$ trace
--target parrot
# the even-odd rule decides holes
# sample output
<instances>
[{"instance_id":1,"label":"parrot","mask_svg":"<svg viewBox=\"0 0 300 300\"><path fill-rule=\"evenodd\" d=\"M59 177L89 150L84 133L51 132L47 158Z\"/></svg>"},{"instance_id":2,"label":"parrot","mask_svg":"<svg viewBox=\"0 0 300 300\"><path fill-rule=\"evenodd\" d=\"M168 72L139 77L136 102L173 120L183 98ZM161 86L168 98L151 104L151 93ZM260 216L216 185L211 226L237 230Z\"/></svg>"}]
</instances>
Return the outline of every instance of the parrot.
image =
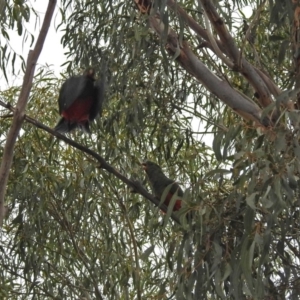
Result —
<instances>
[{"instance_id":1,"label":"parrot","mask_svg":"<svg viewBox=\"0 0 300 300\"><path fill-rule=\"evenodd\" d=\"M142 163L142 165L144 170L145 170L154 194L158 199L161 199L161 197L164 191L167 187L169 185L173 183L173 184L164 202L165 205L168 206L172 197L176 192L177 191L178 196L181 197L183 196L183 192L180 186L173 180L167 177L163 172L160 166L155 163L148 160L147 160ZM181 200L177 199L174 206L172 211L178 211L181 207Z\"/></svg>"},{"instance_id":2,"label":"parrot","mask_svg":"<svg viewBox=\"0 0 300 300\"><path fill-rule=\"evenodd\" d=\"M56 131L63 134L71 131L78 127L84 131L90 134L89 123L94 120L101 111L104 98L104 80L98 81L96 82L94 77L95 73L95 69L89 68L80 76L73 76L67 79L62 85L59 94L58 102L59 108L59 112L62 117L54 129Z\"/></svg>"}]
</instances>

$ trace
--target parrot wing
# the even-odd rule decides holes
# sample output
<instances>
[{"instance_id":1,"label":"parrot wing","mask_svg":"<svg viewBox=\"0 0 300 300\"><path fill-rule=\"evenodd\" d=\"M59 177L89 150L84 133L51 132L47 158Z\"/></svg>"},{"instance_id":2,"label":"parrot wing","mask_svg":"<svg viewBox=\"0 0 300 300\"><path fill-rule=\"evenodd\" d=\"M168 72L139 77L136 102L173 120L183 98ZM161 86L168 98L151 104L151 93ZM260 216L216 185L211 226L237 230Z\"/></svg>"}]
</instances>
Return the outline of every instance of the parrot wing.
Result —
<instances>
[{"instance_id":1,"label":"parrot wing","mask_svg":"<svg viewBox=\"0 0 300 300\"><path fill-rule=\"evenodd\" d=\"M149 177L150 181L151 184L155 195L159 198L160 198L163 192L166 188L169 185L173 183L173 181L169 180L162 174L158 174L158 175L153 181L153 179Z\"/></svg>"},{"instance_id":2,"label":"parrot wing","mask_svg":"<svg viewBox=\"0 0 300 300\"><path fill-rule=\"evenodd\" d=\"M63 111L68 109L74 102L83 92L89 80L86 76L73 76L66 80L63 84L60 91L58 100L59 108L59 112L61 115L62 111Z\"/></svg>"},{"instance_id":3,"label":"parrot wing","mask_svg":"<svg viewBox=\"0 0 300 300\"><path fill-rule=\"evenodd\" d=\"M105 81L103 78L102 80L98 80L95 82L94 83L94 100L92 108L89 116L89 120L91 121L95 119L98 114L102 115L102 108L104 100L105 86Z\"/></svg>"},{"instance_id":4,"label":"parrot wing","mask_svg":"<svg viewBox=\"0 0 300 300\"><path fill-rule=\"evenodd\" d=\"M177 191L178 196L183 197L183 191L177 182L173 182L173 184L170 190L171 193L173 194L177 193L175 192Z\"/></svg>"}]
</instances>

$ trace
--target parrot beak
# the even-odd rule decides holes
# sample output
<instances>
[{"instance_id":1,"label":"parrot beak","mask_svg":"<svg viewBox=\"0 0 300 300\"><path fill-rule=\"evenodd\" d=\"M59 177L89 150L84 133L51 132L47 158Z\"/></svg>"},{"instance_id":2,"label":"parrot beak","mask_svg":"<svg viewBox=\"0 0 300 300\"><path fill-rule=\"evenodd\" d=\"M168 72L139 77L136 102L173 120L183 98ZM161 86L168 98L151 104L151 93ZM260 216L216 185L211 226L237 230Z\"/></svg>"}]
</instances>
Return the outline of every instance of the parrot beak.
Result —
<instances>
[{"instance_id":1,"label":"parrot beak","mask_svg":"<svg viewBox=\"0 0 300 300\"><path fill-rule=\"evenodd\" d=\"M95 74L95 70L92 68L90 68L86 70L85 74L86 76L92 78L90 79L94 79Z\"/></svg>"}]
</instances>

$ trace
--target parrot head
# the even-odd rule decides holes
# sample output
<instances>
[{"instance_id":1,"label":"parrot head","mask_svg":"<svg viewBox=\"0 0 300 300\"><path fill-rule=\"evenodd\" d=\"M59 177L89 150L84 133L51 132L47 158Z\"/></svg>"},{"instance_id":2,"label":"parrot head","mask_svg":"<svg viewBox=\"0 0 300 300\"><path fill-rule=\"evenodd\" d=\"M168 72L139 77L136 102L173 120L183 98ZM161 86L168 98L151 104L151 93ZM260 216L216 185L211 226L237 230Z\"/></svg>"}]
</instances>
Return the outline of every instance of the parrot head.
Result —
<instances>
[{"instance_id":1,"label":"parrot head","mask_svg":"<svg viewBox=\"0 0 300 300\"><path fill-rule=\"evenodd\" d=\"M167 177L163 172L160 166L153 162L147 160L141 163L141 164L146 173L153 191L154 195L159 199L161 198L166 188L171 185L170 189L164 200L164 205L168 206L173 196L173 194L177 193L179 197L182 197L183 193L181 188L180 187L174 180ZM174 208L173 210L178 211L181 207L181 200L182 199L178 198L175 203Z\"/></svg>"},{"instance_id":2,"label":"parrot head","mask_svg":"<svg viewBox=\"0 0 300 300\"><path fill-rule=\"evenodd\" d=\"M92 68L87 68L84 73L83 75L90 78L94 80L95 72L96 71Z\"/></svg>"},{"instance_id":3,"label":"parrot head","mask_svg":"<svg viewBox=\"0 0 300 300\"><path fill-rule=\"evenodd\" d=\"M159 170L157 169L161 170L160 166L153 162L148 160L145 160L145 161L141 163L141 164L143 168L147 173L147 171L150 172L148 171Z\"/></svg>"},{"instance_id":4,"label":"parrot head","mask_svg":"<svg viewBox=\"0 0 300 300\"><path fill-rule=\"evenodd\" d=\"M159 181L165 176L160 166L153 162L148 160L145 160L145 161L141 163L142 167L148 176L150 181L150 182Z\"/></svg>"}]
</instances>

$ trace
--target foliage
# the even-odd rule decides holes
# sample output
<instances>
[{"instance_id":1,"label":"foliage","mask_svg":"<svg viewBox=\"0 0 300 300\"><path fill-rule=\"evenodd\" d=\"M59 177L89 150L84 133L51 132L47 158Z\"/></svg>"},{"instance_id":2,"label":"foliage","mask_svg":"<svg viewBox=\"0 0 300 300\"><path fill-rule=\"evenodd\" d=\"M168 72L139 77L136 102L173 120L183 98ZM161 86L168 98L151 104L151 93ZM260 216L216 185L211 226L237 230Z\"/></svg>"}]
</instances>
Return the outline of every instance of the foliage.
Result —
<instances>
[{"instance_id":1,"label":"foliage","mask_svg":"<svg viewBox=\"0 0 300 300\"><path fill-rule=\"evenodd\" d=\"M92 126L92 136L76 131L69 136L86 147L94 150L126 177L140 180L147 185L140 163L145 157L160 164L167 175L177 180L185 190L184 207L178 214L182 224L178 224L140 195L135 193L114 175L101 168L93 158L26 122L15 147L14 160L6 195L8 213L2 231L1 244L0 297L6 299L297 299L299 292L299 189L300 155L298 110L286 106L286 96L297 104L297 69L293 53L297 46L285 42L291 37L292 21L288 8L274 1L225 1L216 3L216 10L225 21L240 52L254 70L261 70L273 84L268 85L272 105L266 105L260 90L245 74L242 66L231 69L204 37L195 33L185 19L171 8L172 1L156 1L152 4L164 24L163 34L154 31L152 15L142 11L138 1L71 1L63 0L60 7L62 22L59 27L64 33L62 41L68 52L65 77L89 65L95 66L99 76L107 77L106 101L103 113ZM217 91L199 82L202 78L190 71L188 60L181 61L186 41L199 60L225 83L224 96L229 87L247 103L259 108L260 117L268 116L272 123L266 129L258 119L241 118ZM53 128L58 118L57 97L63 78L55 78L51 70L41 69L36 74L26 114ZM206 28L204 9L208 1L181 1L180 5L201 27ZM5 143L8 129L11 124L10 112L3 109L1 113L1 144ZM0 100L14 105L20 89L16 87L0 92ZM6 7L6 26L13 28L16 17L11 10L16 1ZM178 53L173 54L169 35L174 30L182 47ZM206 9L213 35L218 41L224 38L211 20L210 10ZM228 48L219 47L231 61L239 61L239 57L230 56ZM9 58L2 55L1 69L5 72ZM28 10L28 21L32 16L25 1L20 11ZM283 13L282 22L274 27L274 22ZM274 107L280 112L275 119L271 116ZM252 31L250 40L244 20ZM103 64L108 66L108 74L103 74ZM246 5L252 16L246 18ZM283 51L283 45L289 45L289 49Z\"/></svg>"},{"instance_id":2,"label":"foliage","mask_svg":"<svg viewBox=\"0 0 300 300\"><path fill-rule=\"evenodd\" d=\"M22 63L22 69L24 69L24 61L23 57L18 54L12 47L10 43L10 35L12 31L17 31L18 35L23 37L23 45L25 41L30 41L31 46L33 44L34 38L32 34L27 31L25 24L31 20L32 22L36 13L33 7L28 5L27 1L19 0L17 1L1 1L0 6L1 35L0 40L0 67L4 76L7 81L8 79L6 70L11 66L12 73L16 73L15 67L21 63Z\"/></svg>"}]
</instances>

